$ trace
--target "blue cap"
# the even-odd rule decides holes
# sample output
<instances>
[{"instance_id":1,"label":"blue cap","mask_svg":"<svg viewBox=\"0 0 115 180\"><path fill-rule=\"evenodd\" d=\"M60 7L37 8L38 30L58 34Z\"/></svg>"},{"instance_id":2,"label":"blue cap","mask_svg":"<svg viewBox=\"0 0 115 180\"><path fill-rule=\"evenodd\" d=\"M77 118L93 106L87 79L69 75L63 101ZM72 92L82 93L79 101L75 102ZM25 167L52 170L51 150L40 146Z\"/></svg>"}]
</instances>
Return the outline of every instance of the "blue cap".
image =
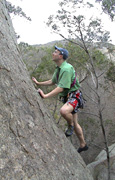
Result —
<instances>
[{"instance_id":1,"label":"blue cap","mask_svg":"<svg viewBox=\"0 0 115 180\"><path fill-rule=\"evenodd\" d=\"M67 59L69 54L67 50L66 49L55 46L55 50L56 48L59 52L60 50L61 55L63 55L63 58L64 60Z\"/></svg>"}]
</instances>

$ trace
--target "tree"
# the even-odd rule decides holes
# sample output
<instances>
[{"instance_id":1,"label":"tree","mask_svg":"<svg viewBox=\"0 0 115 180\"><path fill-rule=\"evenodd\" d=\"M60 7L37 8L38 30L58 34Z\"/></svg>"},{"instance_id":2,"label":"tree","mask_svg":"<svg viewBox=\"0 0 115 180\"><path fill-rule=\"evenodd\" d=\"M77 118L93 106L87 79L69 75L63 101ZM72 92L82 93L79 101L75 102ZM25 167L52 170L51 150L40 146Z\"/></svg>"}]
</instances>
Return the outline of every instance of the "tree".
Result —
<instances>
[{"instance_id":1,"label":"tree","mask_svg":"<svg viewBox=\"0 0 115 180\"><path fill-rule=\"evenodd\" d=\"M109 15L112 21L114 20L115 16L115 0L97 0L95 1L101 3L102 9L105 13Z\"/></svg>"},{"instance_id":2,"label":"tree","mask_svg":"<svg viewBox=\"0 0 115 180\"><path fill-rule=\"evenodd\" d=\"M23 17L30 21L31 21L31 18L30 17L26 17L28 16L23 12L22 8L18 7L20 6L16 7L16 6L11 4L10 2L6 1L6 6L8 10L8 11L10 14L19 15L17 16Z\"/></svg>"},{"instance_id":3,"label":"tree","mask_svg":"<svg viewBox=\"0 0 115 180\"><path fill-rule=\"evenodd\" d=\"M103 30L102 26L101 25L101 20L97 19L90 19L89 23L86 22L84 16L80 14L77 14L77 12L82 5L84 6L84 1L63 0L64 1L60 2L60 7L61 9L57 12L56 16L52 15L49 18L47 24L49 26L53 29L53 31L61 35L62 37L70 42L75 44L85 51L85 52L87 56L87 61L85 62L85 66L88 72L90 73L92 82L92 86L88 85L92 91L94 95L93 99L92 97L92 102L93 102L97 109L97 113L96 114L92 114L100 120L100 123L104 139L105 147L107 155L108 169L108 180L110 180L110 159L109 154L108 143L105 129L104 124L103 112L104 110L104 105L102 102L102 93L100 93L100 89L102 89L100 82L100 79L107 70L106 65L109 63L105 60L106 64L103 64L103 68L99 70L97 68L97 61L95 64L94 48L95 50L95 42L98 47L98 41L103 47L103 43L107 43L109 40L109 32ZM92 8L94 6L88 3L85 3L86 6L86 4ZM66 34L68 34L68 37L67 35L65 36L62 29L65 29ZM70 7L72 8L73 6L73 11L70 12ZM104 71L101 70L103 69Z\"/></svg>"},{"instance_id":4,"label":"tree","mask_svg":"<svg viewBox=\"0 0 115 180\"><path fill-rule=\"evenodd\" d=\"M18 7L20 6L17 7L8 1L4 2L6 3L6 7L8 10L9 14L11 14L18 15L18 16L26 18L28 21L31 21L31 18L27 16L25 12L23 12L22 8ZM21 38L19 37L21 36L16 33L16 34L17 39Z\"/></svg>"}]
</instances>

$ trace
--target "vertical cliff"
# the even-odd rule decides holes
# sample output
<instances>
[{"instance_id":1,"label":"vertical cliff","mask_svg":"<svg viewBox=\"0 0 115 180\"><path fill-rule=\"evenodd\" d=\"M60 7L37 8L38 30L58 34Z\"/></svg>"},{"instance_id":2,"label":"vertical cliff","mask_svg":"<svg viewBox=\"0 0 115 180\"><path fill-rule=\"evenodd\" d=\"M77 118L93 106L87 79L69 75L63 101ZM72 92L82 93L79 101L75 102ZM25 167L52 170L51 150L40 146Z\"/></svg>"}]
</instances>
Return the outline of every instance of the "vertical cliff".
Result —
<instances>
[{"instance_id":1,"label":"vertical cliff","mask_svg":"<svg viewBox=\"0 0 115 180\"><path fill-rule=\"evenodd\" d=\"M76 150L66 138L61 130L57 128L53 121L52 117L51 117L38 94L37 94L33 85L26 70L26 68L20 57L19 52L16 41L15 35L9 15L5 6L5 0L0 0L0 172L0 180L10 180L8 179L17 180L60 180L93 180L85 164L80 156Z\"/></svg>"}]
</instances>

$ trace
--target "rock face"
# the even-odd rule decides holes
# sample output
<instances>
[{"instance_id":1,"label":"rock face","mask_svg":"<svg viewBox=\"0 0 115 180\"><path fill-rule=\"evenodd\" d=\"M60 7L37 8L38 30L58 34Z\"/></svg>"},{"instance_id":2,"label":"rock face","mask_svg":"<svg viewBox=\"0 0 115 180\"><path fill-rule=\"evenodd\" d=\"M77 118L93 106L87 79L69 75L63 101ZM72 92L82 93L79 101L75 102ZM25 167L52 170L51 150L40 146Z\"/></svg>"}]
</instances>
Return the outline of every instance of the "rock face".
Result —
<instances>
[{"instance_id":1,"label":"rock face","mask_svg":"<svg viewBox=\"0 0 115 180\"><path fill-rule=\"evenodd\" d=\"M108 178L107 173L108 175L107 168L107 161L106 152L103 150L97 157L94 162L88 165L88 167L90 170L93 176L94 180L107 180ZM110 164L111 176L111 180L114 180L115 178L115 144L114 144L109 147L110 157Z\"/></svg>"},{"instance_id":2,"label":"rock face","mask_svg":"<svg viewBox=\"0 0 115 180\"><path fill-rule=\"evenodd\" d=\"M93 179L88 169L80 156L75 149L64 135L62 131L56 127L51 116L47 111L41 98L38 96L26 70L26 68L20 57L15 37L15 35L9 15L5 6L5 1L1 0L0 3L0 172L0 180L5 180L45 180L94 180Z\"/></svg>"}]
</instances>

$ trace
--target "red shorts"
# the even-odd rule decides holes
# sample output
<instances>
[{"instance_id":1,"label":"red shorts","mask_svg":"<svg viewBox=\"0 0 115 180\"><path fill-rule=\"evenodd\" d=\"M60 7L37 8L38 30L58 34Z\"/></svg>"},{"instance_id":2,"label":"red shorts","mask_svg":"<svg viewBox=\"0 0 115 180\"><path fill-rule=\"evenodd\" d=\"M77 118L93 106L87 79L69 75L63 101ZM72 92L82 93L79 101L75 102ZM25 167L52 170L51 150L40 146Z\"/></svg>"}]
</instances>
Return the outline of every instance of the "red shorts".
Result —
<instances>
[{"instance_id":1,"label":"red shorts","mask_svg":"<svg viewBox=\"0 0 115 180\"><path fill-rule=\"evenodd\" d=\"M74 109L72 113L74 113L78 112L79 104L79 102L78 102L80 98L80 91L78 90L75 92L73 92L69 94L69 99L68 97L67 104L68 102L71 106L72 104L73 109Z\"/></svg>"}]
</instances>

